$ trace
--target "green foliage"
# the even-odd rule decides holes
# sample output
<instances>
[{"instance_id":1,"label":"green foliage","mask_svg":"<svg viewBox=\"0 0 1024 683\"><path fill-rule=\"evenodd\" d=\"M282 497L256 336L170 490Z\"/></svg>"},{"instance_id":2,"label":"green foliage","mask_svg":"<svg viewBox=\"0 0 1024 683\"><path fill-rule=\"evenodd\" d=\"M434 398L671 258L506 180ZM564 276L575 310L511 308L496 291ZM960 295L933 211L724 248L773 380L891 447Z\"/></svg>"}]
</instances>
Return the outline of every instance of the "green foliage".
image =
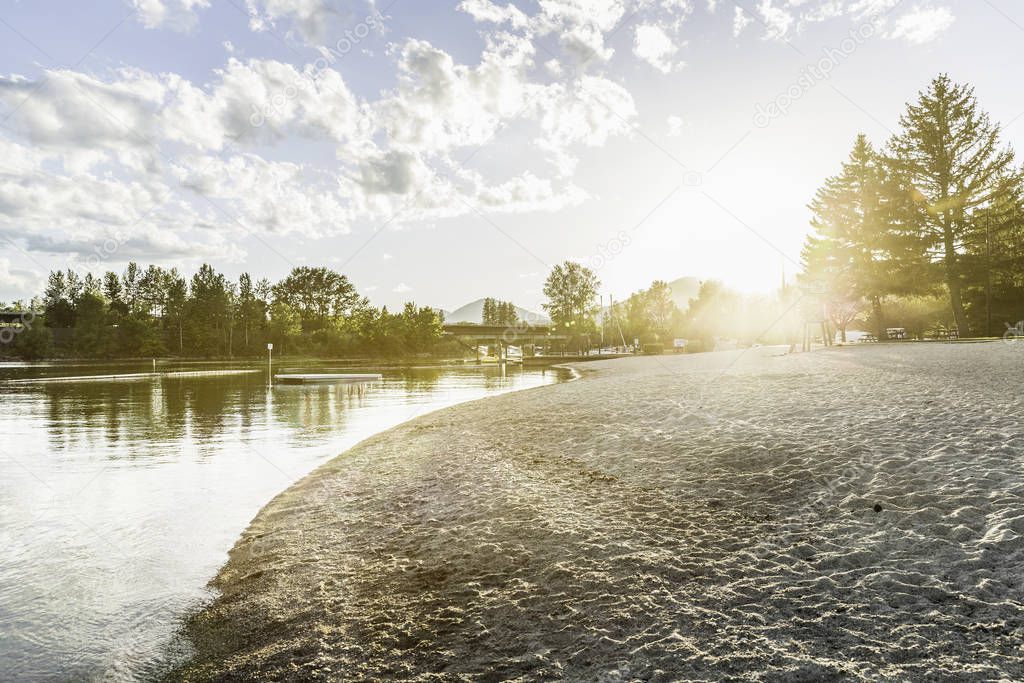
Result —
<instances>
[{"instance_id":1,"label":"green foliage","mask_svg":"<svg viewBox=\"0 0 1024 683\"><path fill-rule=\"evenodd\" d=\"M923 245L906 226L913 224L912 207L899 200L904 191L903 184L874 150L865 135L858 135L848 161L843 164L839 174L828 179L810 205L813 214L812 226L817 233L809 237L803 251L804 272L800 278L806 292L845 335L846 326L860 314L860 301L870 301L879 309L882 298L893 293L909 293L922 286L922 279L911 277L925 266L926 257Z\"/></svg>"},{"instance_id":2,"label":"green foliage","mask_svg":"<svg viewBox=\"0 0 1024 683\"><path fill-rule=\"evenodd\" d=\"M273 286L272 291L274 301L286 304L300 316L302 326L305 331L321 330L327 327L332 318L348 316L358 309L367 305L366 299L360 297L346 276L327 268L319 267L295 267L285 279Z\"/></svg>"},{"instance_id":3,"label":"green foliage","mask_svg":"<svg viewBox=\"0 0 1024 683\"><path fill-rule=\"evenodd\" d=\"M575 262L567 261L554 267L545 282L543 291L548 300L542 305L551 318L557 331L570 336L577 348L582 348L585 339L596 331L595 317L598 310L596 303L600 283L593 271Z\"/></svg>"},{"instance_id":4,"label":"green foliage","mask_svg":"<svg viewBox=\"0 0 1024 683\"><path fill-rule=\"evenodd\" d=\"M39 310L46 312L44 325L40 316L35 335L28 337L23 351L35 358L53 354L82 357L147 357L174 354L215 357L264 356L267 342L275 343L275 354L398 356L436 352L442 345L442 315L436 310L407 303L399 314L370 307L343 275L324 268L295 268L285 279L273 286L265 278L255 282L248 273L242 273L236 284L205 263L188 281L176 270L130 263L123 274L109 272L98 278L88 275L82 279L72 270L51 272ZM50 328L62 328L60 337L69 341L55 349ZM499 308L507 314L511 303Z\"/></svg>"},{"instance_id":5,"label":"green foliage","mask_svg":"<svg viewBox=\"0 0 1024 683\"><path fill-rule=\"evenodd\" d=\"M915 226L922 240L926 241L936 262L942 265L942 277L947 289L951 309L961 335L966 336L970 328L963 300L963 290L977 275L968 270L969 243L977 243L994 208L1007 193L1007 183L1019 187L1019 178L1012 168L1014 157L1012 150L1001 143L999 128L979 106L970 86L953 83L944 73L933 80L901 118L902 131L891 140L891 164L908 180L924 210L918 212Z\"/></svg>"},{"instance_id":6,"label":"green foliage","mask_svg":"<svg viewBox=\"0 0 1024 683\"><path fill-rule=\"evenodd\" d=\"M86 292L79 295L75 303L75 322L74 333L75 347L79 355L91 358L105 357L109 355L110 347L111 329L107 322L108 306L102 296L90 292Z\"/></svg>"},{"instance_id":7,"label":"green foliage","mask_svg":"<svg viewBox=\"0 0 1024 683\"><path fill-rule=\"evenodd\" d=\"M648 289L634 293L626 301L615 304L615 310L611 312L611 317L620 328L624 337L631 343L633 339L638 339L643 343L665 342L677 335L681 327L682 313L675 304L670 286L665 281L654 281Z\"/></svg>"},{"instance_id":8,"label":"green foliage","mask_svg":"<svg viewBox=\"0 0 1024 683\"><path fill-rule=\"evenodd\" d=\"M482 322L484 325L509 326L515 325L519 320L515 305L511 302L507 301L502 301L491 298L486 298L483 303Z\"/></svg>"},{"instance_id":9,"label":"green foliage","mask_svg":"<svg viewBox=\"0 0 1024 683\"><path fill-rule=\"evenodd\" d=\"M24 360L31 361L49 357L52 349L52 333L43 323L43 319L38 315L33 318L28 316L24 321L22 329L14 335L10 343L13 355Z\"/></svg>"},{"instance_id":10,"label":"green foliage","mask_svg":"<svg viewBox=\"0 0 1024 683\"><path fill-rule=\"evenodd\" d=\"M412 302L406 304L401 315L401 332L406 349L413 353L422 353L427 351L431 348L441 339L443 331L442 327L443 323L440 311L427 307L418 307Z\"/></svg>"},{"instance_id":11,"label":"green foliage","mask_svg":"<svg viewBox=\"0 0 1024 683\"><path fill-rule=\"evenodd\" d=\"M292 348L301 335L302 331L302 324L301 317L295 309L283 301L275 301L270 307L270 319L267 330L268 340L274 344L279 353L292 352L298 350Z\"/></svg>"},{"instance_id":12,"label":"green foliage","mask_svg":"<svg viewBox=\"0 0 1024 683\"><path fill-rule=\"evenodd\" d=\"M811 204L813 233L803 249L802 289L845 335L845 327L859 318L868 320L881 339L887 326L921 329L920 305L941 294L962 337L974 332L999 333L1000 324L1024 319L1024 183L1011 150L1000 142L999 129L979 107L971 87L954 83L945 75L940 75L909 105L901 119L902 130L892 138L883 155L875 152L864 135L858 136L853 151L837 176L827 179Z\"/></svg>"},{"instance_id":13,"label":"green foliage","mask_svg":"<svg viewBox=\"0 0 1024 683\"><path fill-rule=\"evenodd\" d=\"M186 320L185 333L186 339L196 355L207 356L229 355L228 335L226 331L231 317L231 289L224 275L217 273L209 264L203 264L192 278L190 286L190 296L186 310Z\"/></svg>"},{"instance_id":14,"label":"green foliage","mask_svg":"<svg viewBox=\"0 0 1024 683\"><path fill-rule=\"evenodd\" d=\"M886 302L886 318L894 322L896 326L905 328L911 338L922 339L943 336L938 332L950 329L955 323L946 293L939 294L895 297ZM868 322L873 330L877 328L877 322L869 318Z\"/></svg>"}]
</instances>

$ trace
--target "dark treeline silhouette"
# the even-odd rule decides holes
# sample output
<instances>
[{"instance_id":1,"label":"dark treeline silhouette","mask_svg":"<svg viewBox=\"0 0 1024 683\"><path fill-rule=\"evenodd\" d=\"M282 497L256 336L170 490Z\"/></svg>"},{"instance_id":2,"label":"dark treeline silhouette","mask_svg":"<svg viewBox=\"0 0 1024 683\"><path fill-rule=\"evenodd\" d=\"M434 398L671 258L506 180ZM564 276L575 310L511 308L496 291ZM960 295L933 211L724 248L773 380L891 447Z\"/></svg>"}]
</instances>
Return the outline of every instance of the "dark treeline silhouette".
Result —
<instances>
[{"instance_id":1,"label":"dark treeline silhouette","mask_svg":"<svg viewBox=\"0 0 1024 683\"><path fill-rule=\"evenodd\" d=\"M435 351L441 338L441 313L409 302L399 314L371 307L344 275L324 267L298 267L273 286L266 278L255 281L245 272L234 283L205 263L189 280L176 270L152 265L143 270L132 261L121 275L109 271L99 278L88 272L83 278L74 270L51 272L43 296L27 308L38 312L13 339L12 352L22 357L132 358L171 355L194 357L248 357L266 354L266 343L273 343L278 354L399 356Z\"/></svg>"},{"instance_id":2,"label":"dark treeline silhouette","mask_svg":"<svg viewBox=\"0 0 1024 683\"><path fill-rule=\"evenodd\" d=\"M944 330L956 329L959 335L1001 335L1006 326L1024 318L1024 181L1011 149L1000 141L999 128L980 108L971 87L954 83L944 74L933 80L900 118L901 129L882 150L876 150L864 135L858 136L850 156L836 176L829 178L811 203L813 232L802 251L805 271L800 279L805 291L821 298L828 316L845 339L846 328L859 318L883 340L888 324L904 327L914 336L941 335Z\"/></svg>"}]
</instances>

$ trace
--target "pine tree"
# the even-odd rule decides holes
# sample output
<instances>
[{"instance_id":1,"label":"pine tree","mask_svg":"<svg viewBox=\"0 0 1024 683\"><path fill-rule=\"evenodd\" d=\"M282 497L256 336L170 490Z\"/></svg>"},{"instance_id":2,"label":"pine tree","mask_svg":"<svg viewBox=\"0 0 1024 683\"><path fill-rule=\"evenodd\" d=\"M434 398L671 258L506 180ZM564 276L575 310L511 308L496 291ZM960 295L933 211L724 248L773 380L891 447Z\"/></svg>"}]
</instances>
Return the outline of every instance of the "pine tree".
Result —
<instances>
[{"instance_id":1,"label":"pine tree","mask_svg":"<svg viewBox=\"0 0 1024 683\"><path fill-rule=\"evenodd\" d=\"M851 310L864 300L870 303L878 338L885 338L885 328L881 304L888 294L911 293L919 286L920 279L915 276L923 265L923 247L908 226L913 224L914 205L901 200L908 194L898 173L886 165L862 133L857 137L849 157L837 175L827 179L809 206L814 216L811 222L816 234L809 236L803 250L804 273L801 277L804 287L813 294L839 328L844 339Z\"/></svg>"},{"instance_id":2,"label":"pine tree","mask_svg":"<svg viewBox=\"0 0 1024 683\"><path fill-rule=\"evenodd\" d=\"M489 297L484 299L482 310L482 315L481 322L485 325L492 325L496 324L495 317L494 300Z\"/></svg>"},{"instance_id":3,"label":"pine tree","mask_svg":"<svg viewBox=\"0 0 1024 683\"><path fill-rule=\"evenodd\" d=\"M942 265L952 311L962 336L970 333L962 296L966 274L962 260L967 244L977 239L978 232L983 230L979 220L985 210L998 196L1000 176L1008 171L1013 161L1013 152L1000 144L999 129L979 107L971 87L954 83L945 73L933 80L927 89L919 94L918 102L909 104L901 120L903 131L892 139L891 146L894 165L912 184L927 211L921 212L918 228L922 238L928 242L936 261Z\"/></svg>"},{"instance_id":4,"label":"pine tree","mask_svg":"<svg viewBox=\"0 0 1024 683\"><path fill-rule=\"evenodd\" d=\"M984 330L984 335L1000 335L1006 327L1015 327L1019 321L1024 320L1024 173L1016 170L1002 175L996 182L998 188L990 205L979 211L977 217L979 228L965 245L965 253L961 260L967 286L964 296L969 305L967 313L973 329Z\"/></svg>"}]
</instances>

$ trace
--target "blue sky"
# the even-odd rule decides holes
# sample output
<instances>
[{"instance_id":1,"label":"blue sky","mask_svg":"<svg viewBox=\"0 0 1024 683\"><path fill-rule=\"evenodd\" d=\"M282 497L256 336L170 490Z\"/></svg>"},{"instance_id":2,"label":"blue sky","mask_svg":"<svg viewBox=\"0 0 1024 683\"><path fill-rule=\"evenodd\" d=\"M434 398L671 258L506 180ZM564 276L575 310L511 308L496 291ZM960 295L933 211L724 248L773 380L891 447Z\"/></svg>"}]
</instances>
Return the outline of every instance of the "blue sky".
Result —
<instances>
[{"instance_id":1,"label":"blue sky","mask_svg":"<svg viewBox=\"0 0 1024 683\"><path fill-rule=\"evenodd\" d=\"M596 268L607 292L621 298L658 278L715 277L748 291L775 287L782 269L794 273L808 223L807 203L824 177L836 171L859 131L881 146L896 129L903 105L941 71L976 86L981 105L1003 124L1009 145L1024 135L1024 95L1016 83L1024 57L1024 5L1006 0L716 0L585 0L418 2L411 0L115 0L87 3L11 1L0 7L0 300L37 293L49 268L120 269L129 259L191 270L207 260L233 276L243 271L278 279L295 265L327 265L343 271L378 305L410 300L451 309L479 296L496 296L537 308L549 266L571 257Z\"/></svg>"}]
</instances>

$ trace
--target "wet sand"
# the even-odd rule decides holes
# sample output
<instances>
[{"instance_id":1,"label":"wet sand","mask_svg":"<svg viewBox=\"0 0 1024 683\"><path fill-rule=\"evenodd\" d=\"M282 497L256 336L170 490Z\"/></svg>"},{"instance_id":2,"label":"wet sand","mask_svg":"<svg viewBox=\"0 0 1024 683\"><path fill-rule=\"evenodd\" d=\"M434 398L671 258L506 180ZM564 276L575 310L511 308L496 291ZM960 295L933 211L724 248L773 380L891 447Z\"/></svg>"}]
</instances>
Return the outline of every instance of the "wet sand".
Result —
<instances>
[{"instance_id":1,"label":"wet sand","mask_svg":"<svg viewBox=\"0 0 1024 683\"><path fill-rule=\"evenodd\" d=\"M425 680L603 680L1024 679L1024 398L1020 389L1024 343L878 345L786 355L779 349L581 363L582 380L487 399L433 413L372 438L322 467L267 504L238 542L214 583L223 596L187 626L198 656L175 680L361 680L386 677Z\"/></svg>"}]
</instances>

